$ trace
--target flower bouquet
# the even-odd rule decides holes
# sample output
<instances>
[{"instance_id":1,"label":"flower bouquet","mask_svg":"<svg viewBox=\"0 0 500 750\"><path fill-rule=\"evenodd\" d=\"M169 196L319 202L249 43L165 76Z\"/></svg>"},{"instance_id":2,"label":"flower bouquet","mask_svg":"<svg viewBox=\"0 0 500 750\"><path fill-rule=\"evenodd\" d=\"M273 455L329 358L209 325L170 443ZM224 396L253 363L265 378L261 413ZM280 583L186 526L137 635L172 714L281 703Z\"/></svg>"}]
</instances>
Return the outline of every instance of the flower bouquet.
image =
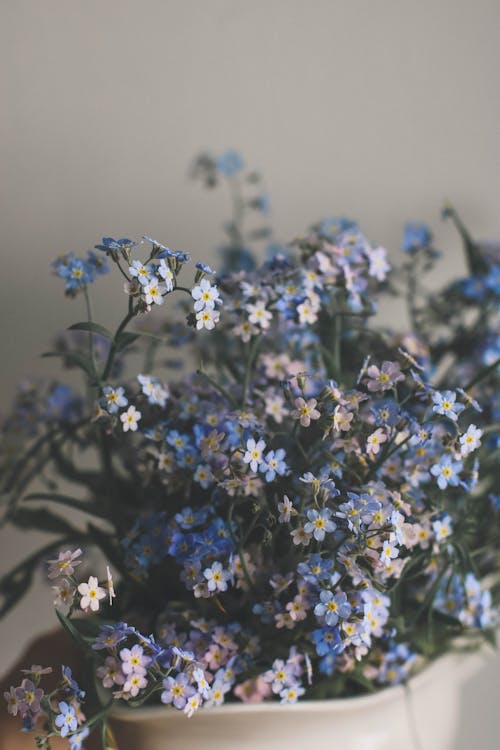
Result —
<instances>
[{"instance_id":1,"label":"flower bouquet","mask_svg":"<svg viewBox=\"0 0 500 750\"><path fill-rule=\"evenodd\" d=\"M492 638L497 619L497 589L487 578L499 568L498 529L500 502L494 492L498 440L499 266L471 240L452 208L446 213L458 222L473 266L470 277L439 292L424 291L422 273L438 261L428 228L408 224L404 237L405 263L392 272L384 249L369 242L352 220L327 219L287 246L270 243L267 260L258 265L248 243L270 238L267 227L247 228L247 219L267 214L268 199L258 175L245 172L239 155L229 151L216 159L206 154L197 160L194 174L212 188L226 180L234 202L219 274L199 262L190 273L190 257L146 236L140 242L106 237L84 258L66 255L53 263L69 298L85 300L87 314L45 354L83 377L83 390L55 380L24 385L4 426L2 450L4 522L53 534L50 542L0 580L3 613L25 593L37 565L46 560L59 620L86 655L87 672L75 676L64 664L56 690L44 692L44 668L34 665L6 696L10 714L20 716L24 730L35 730L37 747L49 749L51 738L60 734L77 750L91 731L100 728L105 748L117 747L108 717L115 704L134 709L148 702L191 715L225 703L294 702L365 694L406 681L420 666L450 648L458 635ZM92 283L111 268L124 287L127 311L113 332L93 320L90 301ZM377 297L406 290L412 324L410 331L390 330L373 322ZM182 347L187 364L180 375L169 353Z\"/></svg>"}]
</instances>

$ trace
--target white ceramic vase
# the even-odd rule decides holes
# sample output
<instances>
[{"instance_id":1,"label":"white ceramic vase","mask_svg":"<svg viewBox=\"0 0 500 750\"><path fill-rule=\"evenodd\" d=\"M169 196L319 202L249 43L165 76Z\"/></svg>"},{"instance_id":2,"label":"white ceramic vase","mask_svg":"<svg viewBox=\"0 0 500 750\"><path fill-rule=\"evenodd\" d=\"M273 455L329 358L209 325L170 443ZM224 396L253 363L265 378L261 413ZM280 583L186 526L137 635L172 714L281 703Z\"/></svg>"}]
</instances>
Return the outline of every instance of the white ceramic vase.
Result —
<instances>
[{"instance_id":1,"label":"white ceramic vase","mask_svg":"<svg viewBox=\"0 0 500 750\"><path fill-rule=\"evenodd\" d=\"M332 750L337 747L346 750L454 750L454 740L458 726L461 687L484 663L484 650L473 653L451 653L442 657L411 679L408 686L390 687L368 696L321 701L304 701L285 706L272 702L257 704L232 704L209 710L201 710L190 719L174 709L159 706L134 710L123 708L114 711L112 724L120 750L278 750L282 748L289 750Z\"/></svg>"}]
</instances>

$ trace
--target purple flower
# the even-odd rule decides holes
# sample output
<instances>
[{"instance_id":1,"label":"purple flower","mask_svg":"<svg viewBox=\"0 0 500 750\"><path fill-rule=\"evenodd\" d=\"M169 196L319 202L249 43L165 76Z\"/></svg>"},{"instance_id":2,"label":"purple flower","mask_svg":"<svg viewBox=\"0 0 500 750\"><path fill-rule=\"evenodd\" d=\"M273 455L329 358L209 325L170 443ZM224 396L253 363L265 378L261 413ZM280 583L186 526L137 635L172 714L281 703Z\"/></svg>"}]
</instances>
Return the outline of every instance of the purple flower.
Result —
<instances>
[{"instance_id":1,"label":"purple flower","mask_svg":"<svg viewBox=\"0 0 500 750\"><path fill-rule=\"evenodd\" d=\"M263 678L266 682L271 683L271 688L274 693L279 694L284 688L292 685L295 680L293 673L292 667L280 659L276 659L273 663L272 668L263 674Z\"/></svg>"},{"instance_id":2,"label":"purple flower","mask_svg":"<svg viewBox=\"0 0 500 750\"><path fill-rule=\"evenodd\" d=\"M15 689L15 694L18 704L18 708L19 712L22 717L29 713L32 715L38 714L40 710L40 702L44 693L43 689L39 688L29 679L23 679L21 686Z\"/></svg>"},{"instance_id":3,"label":"purple flower","mask_svg":"<svg viewBox=\"0 0 500 750\"><path fill-rule=\"evenodd\" d=\"M176 678L169 676L163 680L163 685L165 689L161 694L161 701L165 704L173 704L174 707L180 710L184 709L189 697L193 696L196 692L195 688L190 684L188 676L184 673L179 673Z\"/></svg>"},{"instance_id":4,"label":"purple flower","mask_svg":"<svg viewBox=\"0 0 500 750\"><path fill-rule=\"evenodd\" d=\"M380 369L375 364L367 368L367 374L369 378L367 385L368 390L372 392L382 392L393 388L396 383L404 380L404 375L401 371L399 363L388 361L384 361Z\"/></svg>"},{"instance_id":5,"label":"purple flower","mask_svg":"<svg viewBox=\"0 0 500 750\"><path fill-rule=\"evenodd\" d=\"M92 646L94 650L111 649L127 638L128 635L135 634L135 629L123 622L119 622L115 625L105 625L101 626L98 636Z\"/></svg>"}]
</instances>

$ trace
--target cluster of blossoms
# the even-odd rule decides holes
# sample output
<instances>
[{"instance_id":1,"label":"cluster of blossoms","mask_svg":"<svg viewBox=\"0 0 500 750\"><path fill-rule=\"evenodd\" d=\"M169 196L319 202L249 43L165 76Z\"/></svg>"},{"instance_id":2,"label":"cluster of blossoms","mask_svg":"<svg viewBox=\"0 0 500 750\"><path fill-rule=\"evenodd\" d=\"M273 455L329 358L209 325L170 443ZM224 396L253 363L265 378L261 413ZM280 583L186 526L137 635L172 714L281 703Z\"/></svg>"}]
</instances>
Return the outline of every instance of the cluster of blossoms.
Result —
<instances>
[{"instance_id":1,"label":"cluster of blossoms","mask_svg":"<svg viewBox=\"0 0 500 750\"><path fill-rule=\"evenodd\" d=\"M99 247L126 277L128 313L114 335L91 321L76 325L77 350L61 345L56 355L87 374L90 402L50 385L62 404L54 418L37 389L16 425L33 439L28 458L8 476L9 521L25 526L40 524L59 535L52 548L61 552L48 563L60 620L79 641L110 700L134 706L151 699L191 715L200 708L237 700L252 702L346 695L404 681L424 657L441 652L457 633L491 632L498 621L494 592L483 579L499 565L497 546L490 535L498 531L498 504L492 503L481 460L489 449L491 402L484 403L477 387L484 375L479 369L454 384L452 371L437 385L433 340L419 329L405 335L368 325L390 272L385 249L370 243L352 220L328 218L284 251L277 248L261 266L223 272L216 280L210 268L198 263L192 288L178 286L178 273L189 258L145 237L152 249L144 262L132 259L134 242L105 238ZM82 694L42 696L37 681L8 693L10 713L19 712L29 729L41 710L48 719L49 732L70 738L72 750L109 705L86 722L79 707ZM56 513L33 509L23 502L30 473L42 466L52 479L51 491L38 498L69 505L107 523L80 531ZM174 323L135 332L125 330L137 315L144 319L176 289L195 302L183 331ZM156 374L164 341L194 350L200 369L177 380ZM231 151L219 159L204 156L196 165L208 184L224 175L237 188L243 165ZM109 567L104 581L93 575L78 578L81 550L90 537L117 572L116 594ZM409 258L436 260L427 228L409 224L402 244ZM129 376L122 365L126 350L145 353L140 375ZM6 607L16 601L17 570L1 583ZM87 500L59 493L58 482L68 480L85 488ZM100 458L94 469L80 467L73 447ZM229 232L233 245L243 252L244 230L234 221ZM420 324L414 288L410 295L411 312ZM33 431L36 414L44 414L43 427Z\"/></svg>"},{"instance_id":2,"label":"cluster of blossoms","mask_svg":"<svg viewBox=\"0 0 500 750\"><path fill-rule=\"evenodd\" d=\"M75 680L69 666L61 666L61 676L54 689L47 691L41 685L45 676L53 672L52 668L33 664L29 669L21 670L26 676L18 687L11 687L9 691L4 693L8 712L12 716L21 718L23 731L32 731L38 721L42 716L49 725L38 747L49 747L50 737L59 736L68 739L70 750L81 750L85 739L89 736L94 720L87 720L82 708L86 695Z\"/></svg>"}]
</instances>

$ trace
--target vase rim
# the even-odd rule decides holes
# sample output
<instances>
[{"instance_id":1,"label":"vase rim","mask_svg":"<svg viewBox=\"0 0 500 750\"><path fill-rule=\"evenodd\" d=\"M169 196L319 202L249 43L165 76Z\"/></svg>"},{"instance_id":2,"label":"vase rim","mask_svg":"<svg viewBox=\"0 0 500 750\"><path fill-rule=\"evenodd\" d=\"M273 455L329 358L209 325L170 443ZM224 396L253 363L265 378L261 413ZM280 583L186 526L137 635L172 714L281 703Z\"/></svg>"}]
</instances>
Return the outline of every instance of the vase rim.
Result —
<instances>
[{"instance_id":1,"label":"vase rim","mask_svg":"<svg viewBox=\"0 0 500 750\"><path fill-rule=\"evenodd\" d=\"M221 717L225 715L237 716L239 714L267 714L284 710L296 713L312 713L324 711L328 706L328 711L339 712L355 710L384 703L400 697L404 697L407 687L404 683L392 686L387 686L371 694L341 698L307 700L285 705L272 701L257 703L234 703L224 704L215 708L202 711L204 719ZM173 721L186 720L183 712L161 705L149 706L133 709L122 705L111 708L110 715L122 722L133 721L147 721L161 718ZM419 672L410 678L407 684L411 689L419 688L432 679L436 671L443 668L452 668L478 654L477 650L471 653L459 653L455 651L448 652L432 660Z\"/></svg>"}]
</instances>

